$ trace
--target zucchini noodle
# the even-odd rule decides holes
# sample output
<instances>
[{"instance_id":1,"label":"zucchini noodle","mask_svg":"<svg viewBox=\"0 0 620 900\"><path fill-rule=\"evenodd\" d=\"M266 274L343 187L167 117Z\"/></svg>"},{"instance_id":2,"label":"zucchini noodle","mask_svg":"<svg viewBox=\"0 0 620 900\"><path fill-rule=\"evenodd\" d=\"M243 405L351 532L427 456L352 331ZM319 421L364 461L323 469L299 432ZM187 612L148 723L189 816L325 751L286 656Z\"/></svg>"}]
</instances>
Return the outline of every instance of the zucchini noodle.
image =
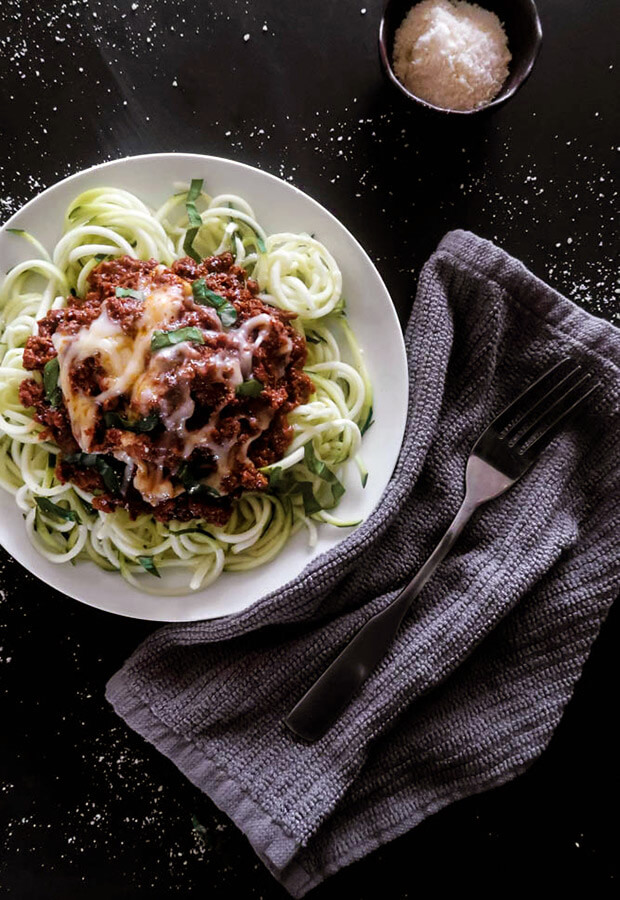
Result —
<instances>
[{"instance_id":1,"label":"zucchini noodle","mask_svg":"<svg viewBox=\"0 0 620 900\"><path fill-rule=\"evenodd\" d=\"M28 536L41 555L56 564L88 559L104 570L118 572L133 586L158 595L182 594L208 586L224 571L246 571L275 558L293 534L305 526L310 544L315 544L320 523L341 527L358 524L337 518L333 512L345 490L341 480L345 465L354 459L364 486L368 477L359 453L362 436L372 420L372 389L361 351L347 321L339 267L330 253L313 235L286 233L266 235L246 200L231 193L210 197L193 181L191 189L184 185L155 212L128 191L110 187L92 188L74 199L65 214L62 236L50 254L34 236L22 230L10 230L33 246L37 256L12 267L0 288L0 487L12 494L23 515ZM22 366L24 344L37 330L37 321L52 309L65 306L67 295L85 296L91 271L103 260L125 255L141 259L154 258L166 265L187 254L188 241L198 258L229 252L259 286L262 301L297 315L292 324L306 339L308 351L306 371L316 387L312 396L287 416L295 435L282 460L261 470L270 479L267 492L248 492L233 501L231 519L221 528L200 520L159 522L146 513L132 519L124 509L104 513L91 506L93 495L70 483L61 483L54 474L58 447L41 437L42 428L19 402L19 387L25 377L34 375Z\"/></svg>"}]
</instances>

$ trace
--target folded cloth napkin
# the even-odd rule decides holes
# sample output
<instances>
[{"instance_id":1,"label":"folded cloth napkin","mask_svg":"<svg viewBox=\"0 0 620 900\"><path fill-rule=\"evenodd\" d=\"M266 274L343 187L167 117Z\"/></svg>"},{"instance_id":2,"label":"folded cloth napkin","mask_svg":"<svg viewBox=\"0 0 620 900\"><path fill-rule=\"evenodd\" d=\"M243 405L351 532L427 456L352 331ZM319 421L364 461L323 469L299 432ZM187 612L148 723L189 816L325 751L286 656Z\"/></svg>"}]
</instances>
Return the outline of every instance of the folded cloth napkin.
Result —
<instances>
[{"instance_id":1,"label":"folded cloth napkin","mask_svg":"<svg viewBox=\"0 0 620 900\"><path fill-rule=\"evenodd\" d=\"M496 246L465 231L449 232L424 267L406 336L410 383L408 422L398 465L381 502L370 518L334 549L312 561L300 577L241 612L223 619L164 627L148 638L110 681L106 695L119 714L219 805L247 836L258 855L291 894L300 897L327 876L406 831L451 802L510 780L529 766L548 744L620 583L618 552L620 432L620 332L561 297ZM518 485L479 512L409 612L390 652L334 727L314 745L294 738L281 719L370 615L384 607L420 566L449 523L463 495L465 462L472 444L485 425L533 379L568 353L595 374L603 386Z\"/></svg>"}]
</instances>

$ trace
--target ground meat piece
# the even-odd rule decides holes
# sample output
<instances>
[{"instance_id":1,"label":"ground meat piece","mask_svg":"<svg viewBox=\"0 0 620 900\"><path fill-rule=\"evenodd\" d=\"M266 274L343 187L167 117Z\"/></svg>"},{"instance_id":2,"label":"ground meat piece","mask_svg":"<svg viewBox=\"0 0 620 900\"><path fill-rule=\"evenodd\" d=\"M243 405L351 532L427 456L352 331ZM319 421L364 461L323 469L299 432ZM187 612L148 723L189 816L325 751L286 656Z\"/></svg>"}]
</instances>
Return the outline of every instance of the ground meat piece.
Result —
<instances>
[{"instance_id":1,"label":"ground meat piece","mask_svg":"<svg viewBox=\"0 0 620 900\"><path fill-rule=\"evenodd\" d=\"M37 370L42 371L48 361L52 359L56 354L51 338L38 336L31 336L28 340L24 349L23 358L23 367L27 370Z\"/></svg>"},{"instance_id":2,"label":"ground meat piece","mask_svg":"<svg viewBox=\"0 0 620 900\"><path fill-rule=\"evenodd\" d=\"M211 273L226 272L234 266L234 258L230 252L225 252L218 256L210 257L199 263L194 260L190 257L183 257L173 262L171 269L173 272L188 280L193 281L200 277L203 277Z\"/></svg>"},{"instance_id":3,"label":"ground meat piece","mask_svg":"<svg viewBox=\"0 0 620 900\"><path fill-rule=\"evenodd\" d=\"M98 496L93 499L93 506L105 512L110 512L118 508L125 508L133 519L144 513L152 515L159 521L167 522L173 519L178 521L185 522L198 518L215 525L224 526L228 520L231 512L231 503L228 499L216 500L207 497L201 498L185 493L172 500L166 501L154 507L146 503L135 491L128 498L119 498L106 495Z\"/></svg>"},{"instance_id":4,"label":"ground meat piece","mask_svg":"<svg viewBox=\"0 0 620 900\"><path fill-rule=\"evenodd\" d=\"M20 383L19 394L20 401L25 408L35 407L35 421L47 427L41 434L41 439L53 439L63 452L72 453L79 449L73 435L70 421L65 405L61 401L57 407L51 407L46 398L44 387L33 379L26 379Z\"/></svg>"},{"instance_id":5,"label":"ground meat piece","mask_svg":"<svg viewBox=\"0 0 620 900\"><path fill-rule=\"evenodd\" d=\"M104 483L100 474L94 468L82 468L71 463L60 457L57 462L55 473L59 480L64 483L69 482L88 492L95 492L104 490Z\"/></svg>"},{"instance_id":6,"label":"ground meat piece","mask_svg":"<svg viewBox=\"0 0 620 900\"><path fill-rule=\"evenodd\" d=\"M281 459L293 438L293 428L288 423L285 415L279 411L274 417L268 430L264 432L251 444L248 455L257 468L268 466Z\"/></svg>"},{"instance_id":7,"label":"ground meat piece","mask_svg":"<svg viewBox=\"0 0 620 900\"><path fill-rule=\"evenodd\" d=\"M44 386L33 379L24 379L21 383L19 389L19 398L22 405L26 408L35 407L43 401L45 397Z\"/></svg>"},{"instance_id":8,"label":"ground meat piece","mask_svg":"<svg viewBox=\"0 0 620 900\"><path fill-rule=\"evenodd\" d=\"M258 469L282 458L294 435L285 415L308 399L314 387L304 371L307 350L303 337L290 325L293 314L270 307L258 297L258 286L227 253L198 262L186 256L169 267L124 256L102 262L91 271L86 298L69 297L66 308L52 310L39 322L38 335L28 339L23 360L28 368L41 370L55 354L52 338L55 333L70 336L89 326L104 310L130 338L137 334L148 299L115 295L118 287L144 292L146 298L156 289L173 285L173 301L164 331L192 327L200 329L203 341L183 343L182 351L156 356L147 350L144 364L148 387L133 395L130 383L123 395L109 391L110 378L95 347L89 356L75 359L68 374L71 391L83 397L93 416L93 399L107 391L105 400L95 400L94 423L77 431L85 450L141 465L141 480L129 481L123 496L110 496L98 471L79 468L61 456L57 470L60 478L95 493L94 506L107 511L122 506L132 517L147 512L163 522L173 518L183 521L198 517L222 525L230 516L231 500L245 490L265 490L269 480ZM47 427L43 435L55 440L66 455L78 450L64 402L52 409L40 384L29 378L20 387L21 403L35 409L35 419ZM237 321L224 327L215 308L195 301L191 286L197 278L204 278L208 288L235 306ZM237 331L250 317L269 316L249 338L254 343L249 374ZM218 474L222 499L185 490L188 472L192 482ZM235 392L241 369L244 377L259 380L262 390L255 396ZM137 427L142 419L156 416L146 432ZM118 414L111 423L105 420L107 410Z\"/></svg>"},{"instance_id":9,"label":"ground meat piece","mask_svg":"<svg viewBox=\"0 0 620 900\"><path fill-rule=\"evenodd\" d=\"M115 296L115 288L120 286L138 291L154 270L160 264L154 259L144 261L127 256L123 256L111 260L102 262L92 270L89 276L89 289L85 299L86 303L94 301L103 302L106 298Z\"/></svg>"},{"instance_id":10,"label":"ground meat piece","mask_svg":"<svg viewBox=\"0 0 620 900\"><path fill-rule=\"evenodd\" d=\"M97 396L104 388L103 381L105 378L105 372L99 363L97 357L88 357L73 367L70 374L70 383L73 390L80 391L88 396Z\"/></svg>"}]
</instances>

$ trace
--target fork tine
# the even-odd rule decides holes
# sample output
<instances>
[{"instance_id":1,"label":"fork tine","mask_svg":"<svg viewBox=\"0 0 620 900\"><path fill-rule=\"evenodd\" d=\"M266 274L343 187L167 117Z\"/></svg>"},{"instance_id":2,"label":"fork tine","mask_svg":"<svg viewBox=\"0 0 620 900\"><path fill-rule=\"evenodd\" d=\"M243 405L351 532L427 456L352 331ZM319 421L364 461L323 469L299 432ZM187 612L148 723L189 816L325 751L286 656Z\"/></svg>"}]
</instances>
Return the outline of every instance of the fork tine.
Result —
<instances>
[{"instance_id":1,"label":"fork tine","mask_svg":"<svg viewBox=\"0 0 620 900\"><path fill-rule=\"evenodd\" d=\"M578 379L581 372L581 366L577 365L566 374L537 400L530 406L524 409L519 417L511 421L510 425L506 427L501 435L512 446L520 440L519 431L529 430L529 425L534 424L543 416L556 400L561 399L570 388L579 383Z\"/></svg>"},{"instance_id":2,"label":"fork tine","mask_svg":"<svg viewBox=\"0 0 620 900\"><path fill-rule=\"evenodd\" d=\"M600 382L591 385L591 375L588 374L572 387L547 410L539 418L520 439L517 450L521 454L535 455L542 451L554 436L565 419L596 390L600 387ZM541 421L544 422L543 431L537 434ZM528 444L534 435L537 435L533 441Z\"/></svg>"},{"instance_id":3,"label":"fork tine","mask_svg":"<svg viewBox=\"0 0 620 900\"><path fill-rule=\"evenodd\" d=\"M500 413L492 423L492 427L498 432L502 432L514 422L515 416L520 416L524 410L528 410L554 386L561 382L577 368L576 364L569 358L564 358L536 380L524 391L505 409Z\"/></svg>"}]
</instances>

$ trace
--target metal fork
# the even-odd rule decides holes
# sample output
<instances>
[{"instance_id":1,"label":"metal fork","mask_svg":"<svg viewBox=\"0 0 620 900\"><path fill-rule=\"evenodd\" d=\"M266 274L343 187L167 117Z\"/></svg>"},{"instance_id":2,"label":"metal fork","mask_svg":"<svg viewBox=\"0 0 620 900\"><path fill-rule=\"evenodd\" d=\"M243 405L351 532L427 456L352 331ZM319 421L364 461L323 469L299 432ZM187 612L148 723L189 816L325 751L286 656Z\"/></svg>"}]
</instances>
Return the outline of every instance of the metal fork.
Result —
<instances>
[{"instance_id":1,"label":"metal fork","mask_svg":"<svg viewBox=\"0 0 620 900\"><path fill-rule=\"evenodd\" d=\"M599 386L589 373L582 373L582 367L568 357L555 365L529 387L492 422L477 440L468 459L465 478L466 492L461 506L448 529L428 559L409 583L386 608L370 618L285 718L284 722L293 733L309 741L315 741L328 730L388 650L404 617L414 600L452 547L468 521L479 506L505 492L529 469L569 415Z\"/></svg>"}]
</instances>

